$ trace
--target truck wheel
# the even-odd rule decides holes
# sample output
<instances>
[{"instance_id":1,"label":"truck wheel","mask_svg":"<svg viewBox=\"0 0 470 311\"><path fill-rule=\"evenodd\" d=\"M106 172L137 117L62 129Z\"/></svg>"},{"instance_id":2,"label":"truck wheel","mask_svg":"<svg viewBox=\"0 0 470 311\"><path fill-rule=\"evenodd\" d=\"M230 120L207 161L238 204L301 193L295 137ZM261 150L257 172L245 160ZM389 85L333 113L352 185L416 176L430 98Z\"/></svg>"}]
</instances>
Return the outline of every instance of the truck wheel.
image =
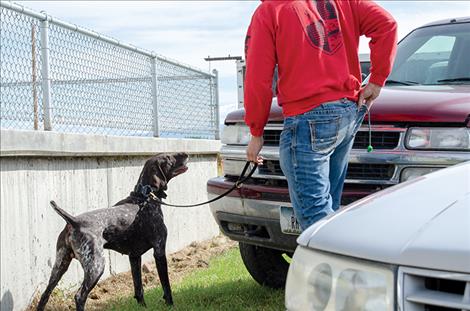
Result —
<instances>
[{"instance_id":1,"label":"truck wheel","mask_svg":"<svg viewBox=\"0 0 470 311\"><path fill-rule=\"evenodd\" d=\"M245 266L252 277L261 285L273 288L284 288L288 271L289 264L282 255L284 252L277 250L239 242L240 253Z\"/></svg>"}]
</instances>

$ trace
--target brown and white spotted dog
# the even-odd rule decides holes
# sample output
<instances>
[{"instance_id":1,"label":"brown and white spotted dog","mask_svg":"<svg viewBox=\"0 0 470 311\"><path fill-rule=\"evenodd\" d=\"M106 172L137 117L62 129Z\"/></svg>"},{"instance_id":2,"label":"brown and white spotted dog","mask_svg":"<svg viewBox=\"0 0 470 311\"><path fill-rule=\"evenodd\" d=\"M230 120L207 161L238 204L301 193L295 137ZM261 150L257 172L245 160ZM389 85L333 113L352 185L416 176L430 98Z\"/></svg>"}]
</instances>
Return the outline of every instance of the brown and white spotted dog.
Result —
<instances>
[{"instance_id":1,"label":"brown and white spotted dog","mask_svg":"<svg viewBox=\"0 0 470 311\"><path fill-rule=\"evenodd\" d=\"M73 216L61 209L55 202L51 201L52 208L68 223L57 239L56 259L48 285L39 302L36 310L44 310L51 293L69 266L72 259L78 259L84 271L84 281L75 296L76 309L80 311L85 309L85 305L88 295L97 283L103 273L105 266L104 249L111 249L129 256L135 292L135 297L138 303L145 306L141 274L141 255L152 247L158 273L163 289L165 302L169 305L173 304L171 289L168 276L167 261L165 251L167 232L160 204L153 200L147 200L150 191L160 199L166 198L165 192L169 180L187 171L188 154L182 153L175 154L159 154L147 160L139 177L137 184L128 197L109 208L100 209Z\"/></svg>"}]
</instances>

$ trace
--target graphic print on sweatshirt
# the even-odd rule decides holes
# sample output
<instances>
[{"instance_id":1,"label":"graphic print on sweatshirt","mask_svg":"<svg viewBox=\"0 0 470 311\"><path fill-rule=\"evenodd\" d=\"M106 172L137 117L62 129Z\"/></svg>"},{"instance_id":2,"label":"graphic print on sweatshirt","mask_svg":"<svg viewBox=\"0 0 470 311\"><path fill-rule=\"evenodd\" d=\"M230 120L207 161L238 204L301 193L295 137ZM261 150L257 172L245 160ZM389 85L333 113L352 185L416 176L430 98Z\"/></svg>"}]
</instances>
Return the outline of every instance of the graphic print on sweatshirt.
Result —
<instances>
[{"instance_id":1,"label":"graphic print on sweatshirt","mask_svg":"<svg viewBox=\"0 0 470 311\"><path fill-rule=\"evenodd\" d=\"M306 5L294 5L294 8L298 16L300 22L311 44L316 48L318 48L328 54L334 54L343 43L342 34L339 25L335 2L330 0L308 0L311 1L313 11Z\"/></svg>"}]
</instances>

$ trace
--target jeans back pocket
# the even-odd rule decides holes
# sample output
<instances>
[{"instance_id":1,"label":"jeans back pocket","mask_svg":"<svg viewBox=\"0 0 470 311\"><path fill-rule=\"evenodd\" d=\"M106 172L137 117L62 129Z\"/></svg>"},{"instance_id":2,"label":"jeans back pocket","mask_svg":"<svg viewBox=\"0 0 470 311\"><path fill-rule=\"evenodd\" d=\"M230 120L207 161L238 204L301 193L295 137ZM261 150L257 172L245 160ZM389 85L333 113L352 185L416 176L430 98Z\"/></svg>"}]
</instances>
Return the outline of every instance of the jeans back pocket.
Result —
<instances>
[{"instance_id":1,"label":"jeans back pocket","mask_svg":"<svg viewBox=\"0 0 470 311\"><path fill-rule=\"evenodd\" d=\"M337 116L330 119L324 120L308 120L310 128L312 150L316 152L323 153L327 153L331 151L335 146L338 136L341 116Z\"/></svg>"}]
</instances>

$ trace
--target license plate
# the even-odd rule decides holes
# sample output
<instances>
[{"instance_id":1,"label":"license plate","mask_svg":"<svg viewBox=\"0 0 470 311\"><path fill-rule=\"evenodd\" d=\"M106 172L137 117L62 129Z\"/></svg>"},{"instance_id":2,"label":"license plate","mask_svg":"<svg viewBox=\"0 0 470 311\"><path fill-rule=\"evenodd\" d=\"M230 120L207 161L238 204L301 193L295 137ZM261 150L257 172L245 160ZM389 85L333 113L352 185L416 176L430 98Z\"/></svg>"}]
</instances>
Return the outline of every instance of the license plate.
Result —
<instances>
[{"instance_id":1,"label":"license plate","mask_svg":"<svg viewBox=\"0 0 470 311\"><path fill-rule=\"evenodd\" d=\"M281 206L280 209L280 221L281 231L286 234L288 234L299 235L302 231L298 222L291 207Z\"/></svg>"}]
</instances>

